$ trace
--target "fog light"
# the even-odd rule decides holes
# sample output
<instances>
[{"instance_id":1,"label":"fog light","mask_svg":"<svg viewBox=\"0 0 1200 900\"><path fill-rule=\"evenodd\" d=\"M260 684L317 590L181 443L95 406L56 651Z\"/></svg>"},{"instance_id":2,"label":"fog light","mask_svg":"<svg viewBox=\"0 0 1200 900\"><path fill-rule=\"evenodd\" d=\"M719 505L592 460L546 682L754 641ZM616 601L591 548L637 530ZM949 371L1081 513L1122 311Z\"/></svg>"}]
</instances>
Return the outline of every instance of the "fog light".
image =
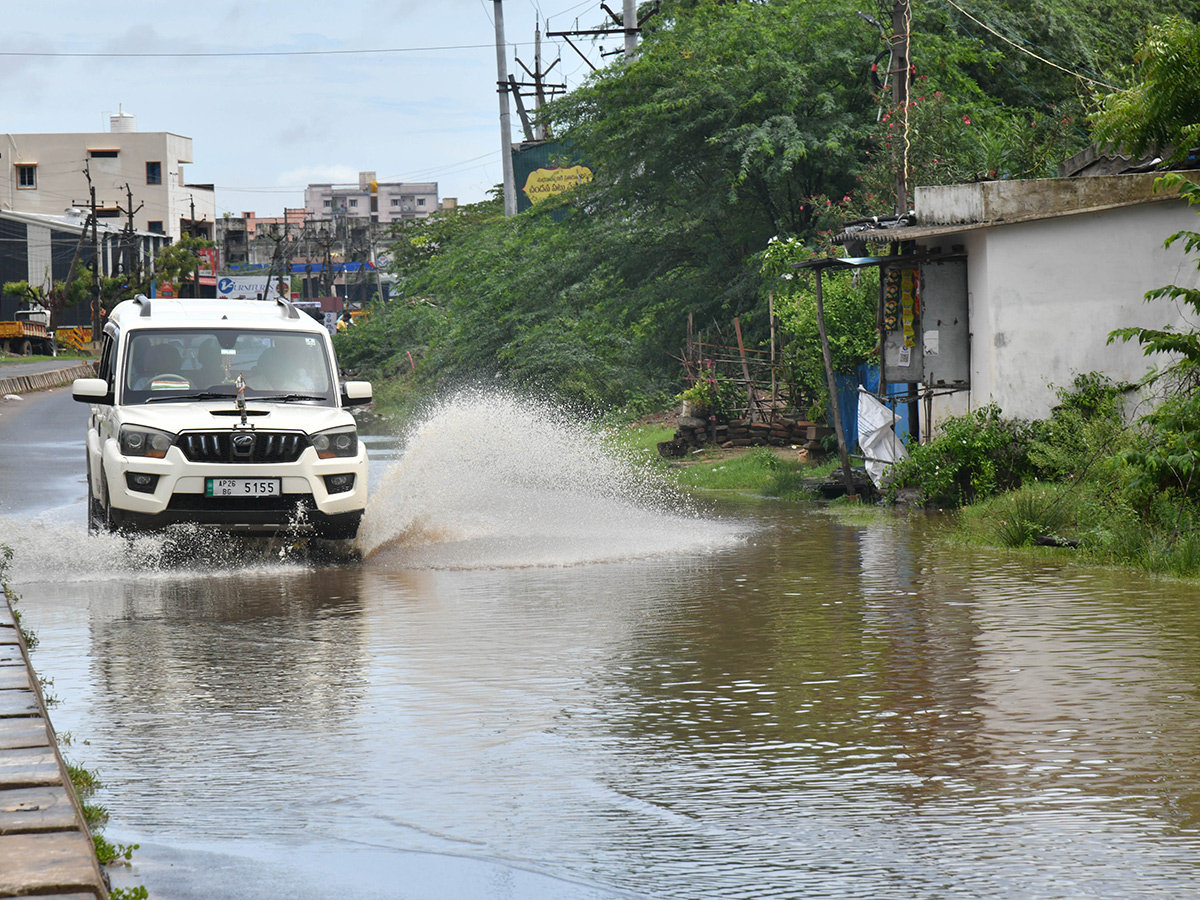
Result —
<instances>
[{"instance_id":1,"label":"fog light","mask_svg":"<svg viewBox=\"0 0 1200 900\"><path fill-rule=\"evenodd\" d=\"M144 493L154 493L160 476L156 474L141 473L135 472L126 472L126 478L127 486L132 491Z\"/></svg>"},{"instance_id":2,"label":"fog light","mask_svg":"<svg viewBox=\"0 0 1200 900\"><path fill-rule=\"evenodd\" d=\"M346 492L353 489L355 482L355 477L354 473L345 473L343 474L329 475L323 476L326 488L329 494L333 494Z\"/></svg>"}]
</instances>

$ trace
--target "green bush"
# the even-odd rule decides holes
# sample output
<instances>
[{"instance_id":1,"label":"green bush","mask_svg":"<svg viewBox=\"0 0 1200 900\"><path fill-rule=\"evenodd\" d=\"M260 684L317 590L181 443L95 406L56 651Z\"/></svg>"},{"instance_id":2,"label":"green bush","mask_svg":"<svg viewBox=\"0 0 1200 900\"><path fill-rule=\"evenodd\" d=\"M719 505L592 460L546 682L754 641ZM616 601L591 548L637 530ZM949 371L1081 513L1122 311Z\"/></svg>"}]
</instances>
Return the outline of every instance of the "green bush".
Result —
<instances>
[{"instance_id":1,"label":"green bush","mask_svg":"<svg viewBox=\"0 0 1200 900\"><path fill-rule=\"evenodd\" d=\"M893 468L894 478L888 488L888 496L893 500L902 488L917 488L926 503L941 507L958 507L1019 486L1035 472L1029 457L1029 448L1037 433L1034 425L1024 420L1003 417L998 406L990 404L972 413L946 420L939 435L928 443L909 446L910 457Z\"/></svg>"},{"instance_id":2,"label":"green bush","mask_svg":"<svg viewBox=\"0 0 1200 900\"><path fill-rule=\"evenodd\" d=\"M1085 478L1110 479L1122 453L1137 442L1137 434L1126 425L1124 417L1124 395L1129 386L1114 383L1104 375L1095 372L1076 376L1070 389L1058 388L1059 403L1047 421L1040 423L1029 449L1029 459L1039 478L1057 481L1078 481Z\"/></svg>"}]
</instances>

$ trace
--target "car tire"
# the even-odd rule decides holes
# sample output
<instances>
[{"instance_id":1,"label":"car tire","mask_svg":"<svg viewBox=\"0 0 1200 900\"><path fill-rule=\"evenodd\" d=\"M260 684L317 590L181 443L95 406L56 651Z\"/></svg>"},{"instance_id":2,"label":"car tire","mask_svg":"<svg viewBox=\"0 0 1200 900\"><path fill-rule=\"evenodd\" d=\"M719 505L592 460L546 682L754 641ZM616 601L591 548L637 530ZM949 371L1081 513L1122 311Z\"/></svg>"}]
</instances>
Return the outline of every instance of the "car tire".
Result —
<instances>
[{"instance_id":1,"label":"car tire","mask_svg":"<svg viewBox=\"0 0 1200 900\"><path fill-rule=\"evenodd\" d=\"M103 530L104 518L104 510L102 502L93 495L93 482L89 468L87 472L87 530L89 534L97 533Z\"/></svg>"},{"instance_id":2,"label":"car tire","mask_svg":"<svg viewBox=\"0 0 1200 900\"><path fill-rule=\"evenodd\" d=\"M100 473L101 490L100 515L101 529L111 533L119 532L124 527L124 517L122 511L112 507L110 500L106 477L102 467Z\"/></svg>"}]
</instances>

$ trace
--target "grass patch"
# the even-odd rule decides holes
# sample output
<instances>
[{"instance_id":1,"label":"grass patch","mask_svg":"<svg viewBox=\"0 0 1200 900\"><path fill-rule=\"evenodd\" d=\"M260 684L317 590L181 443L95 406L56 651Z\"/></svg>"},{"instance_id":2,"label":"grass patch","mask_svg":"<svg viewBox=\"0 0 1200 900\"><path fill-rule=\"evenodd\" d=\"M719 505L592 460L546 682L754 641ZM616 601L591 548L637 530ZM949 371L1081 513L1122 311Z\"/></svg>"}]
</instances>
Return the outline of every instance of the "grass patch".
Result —
<instances>
[{"instance_id":1,"label":"grass patch","mask_svg":"<svg viewBox=\"0 0 1200 900\"><path fill-rule=\"evenodd\" d=\"M71 363L78 362L91 361L95 358L87 354L61 353L57 356L35 354L28 356L18 356L0 353L0 364L45 361L55 361Z\"/></svg>"},{"instance_id":2,"label":"grass patch","mask_svg":"<svg viewBox=\"0 0 1200 900\"><path fill-rule=\"evenodd\" d=\"M675 468L676 476L680 485L688 489L716 491L735 491L760 494L764 496L792 499L809 496L802 480L812 474L811 468L797 460L786 460L770 448L759 447L738 455L724 454L720 451L711 451L698 462Z\"/></svg>"}]
</instances>

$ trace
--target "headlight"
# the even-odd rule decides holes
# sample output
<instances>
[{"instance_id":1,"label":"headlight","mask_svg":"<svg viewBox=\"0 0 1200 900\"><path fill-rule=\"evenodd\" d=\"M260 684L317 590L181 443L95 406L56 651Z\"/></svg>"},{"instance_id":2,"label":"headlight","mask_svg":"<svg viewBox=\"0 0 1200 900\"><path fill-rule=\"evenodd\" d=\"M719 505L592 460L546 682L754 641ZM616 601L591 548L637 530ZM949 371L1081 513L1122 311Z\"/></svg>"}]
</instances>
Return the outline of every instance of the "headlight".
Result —
<instances>
[{"instance_id":1,"label":"headlight","mask_svg":"<svg viewBox=\"0 0 1200 900\"><path fill-rule=\"evenodd\" d=\"M119 446L122 454L128 456L159 458L163 458L175 439L174 435L159 430L142 427L125 426L120 429L119 436Z\"/></svg>"},{"instance_id":2,"label":"headlight","mask_svg":"<svg viewBox=\"0 0 1200 900\"><path fill-rule=\"evenodd\" d=\"M357 436L356 429L352 426L347 428L334 429L314 435L312 439L313 446L320 459L353 457L357 455Z\"/></svg>"}]
</instances>

